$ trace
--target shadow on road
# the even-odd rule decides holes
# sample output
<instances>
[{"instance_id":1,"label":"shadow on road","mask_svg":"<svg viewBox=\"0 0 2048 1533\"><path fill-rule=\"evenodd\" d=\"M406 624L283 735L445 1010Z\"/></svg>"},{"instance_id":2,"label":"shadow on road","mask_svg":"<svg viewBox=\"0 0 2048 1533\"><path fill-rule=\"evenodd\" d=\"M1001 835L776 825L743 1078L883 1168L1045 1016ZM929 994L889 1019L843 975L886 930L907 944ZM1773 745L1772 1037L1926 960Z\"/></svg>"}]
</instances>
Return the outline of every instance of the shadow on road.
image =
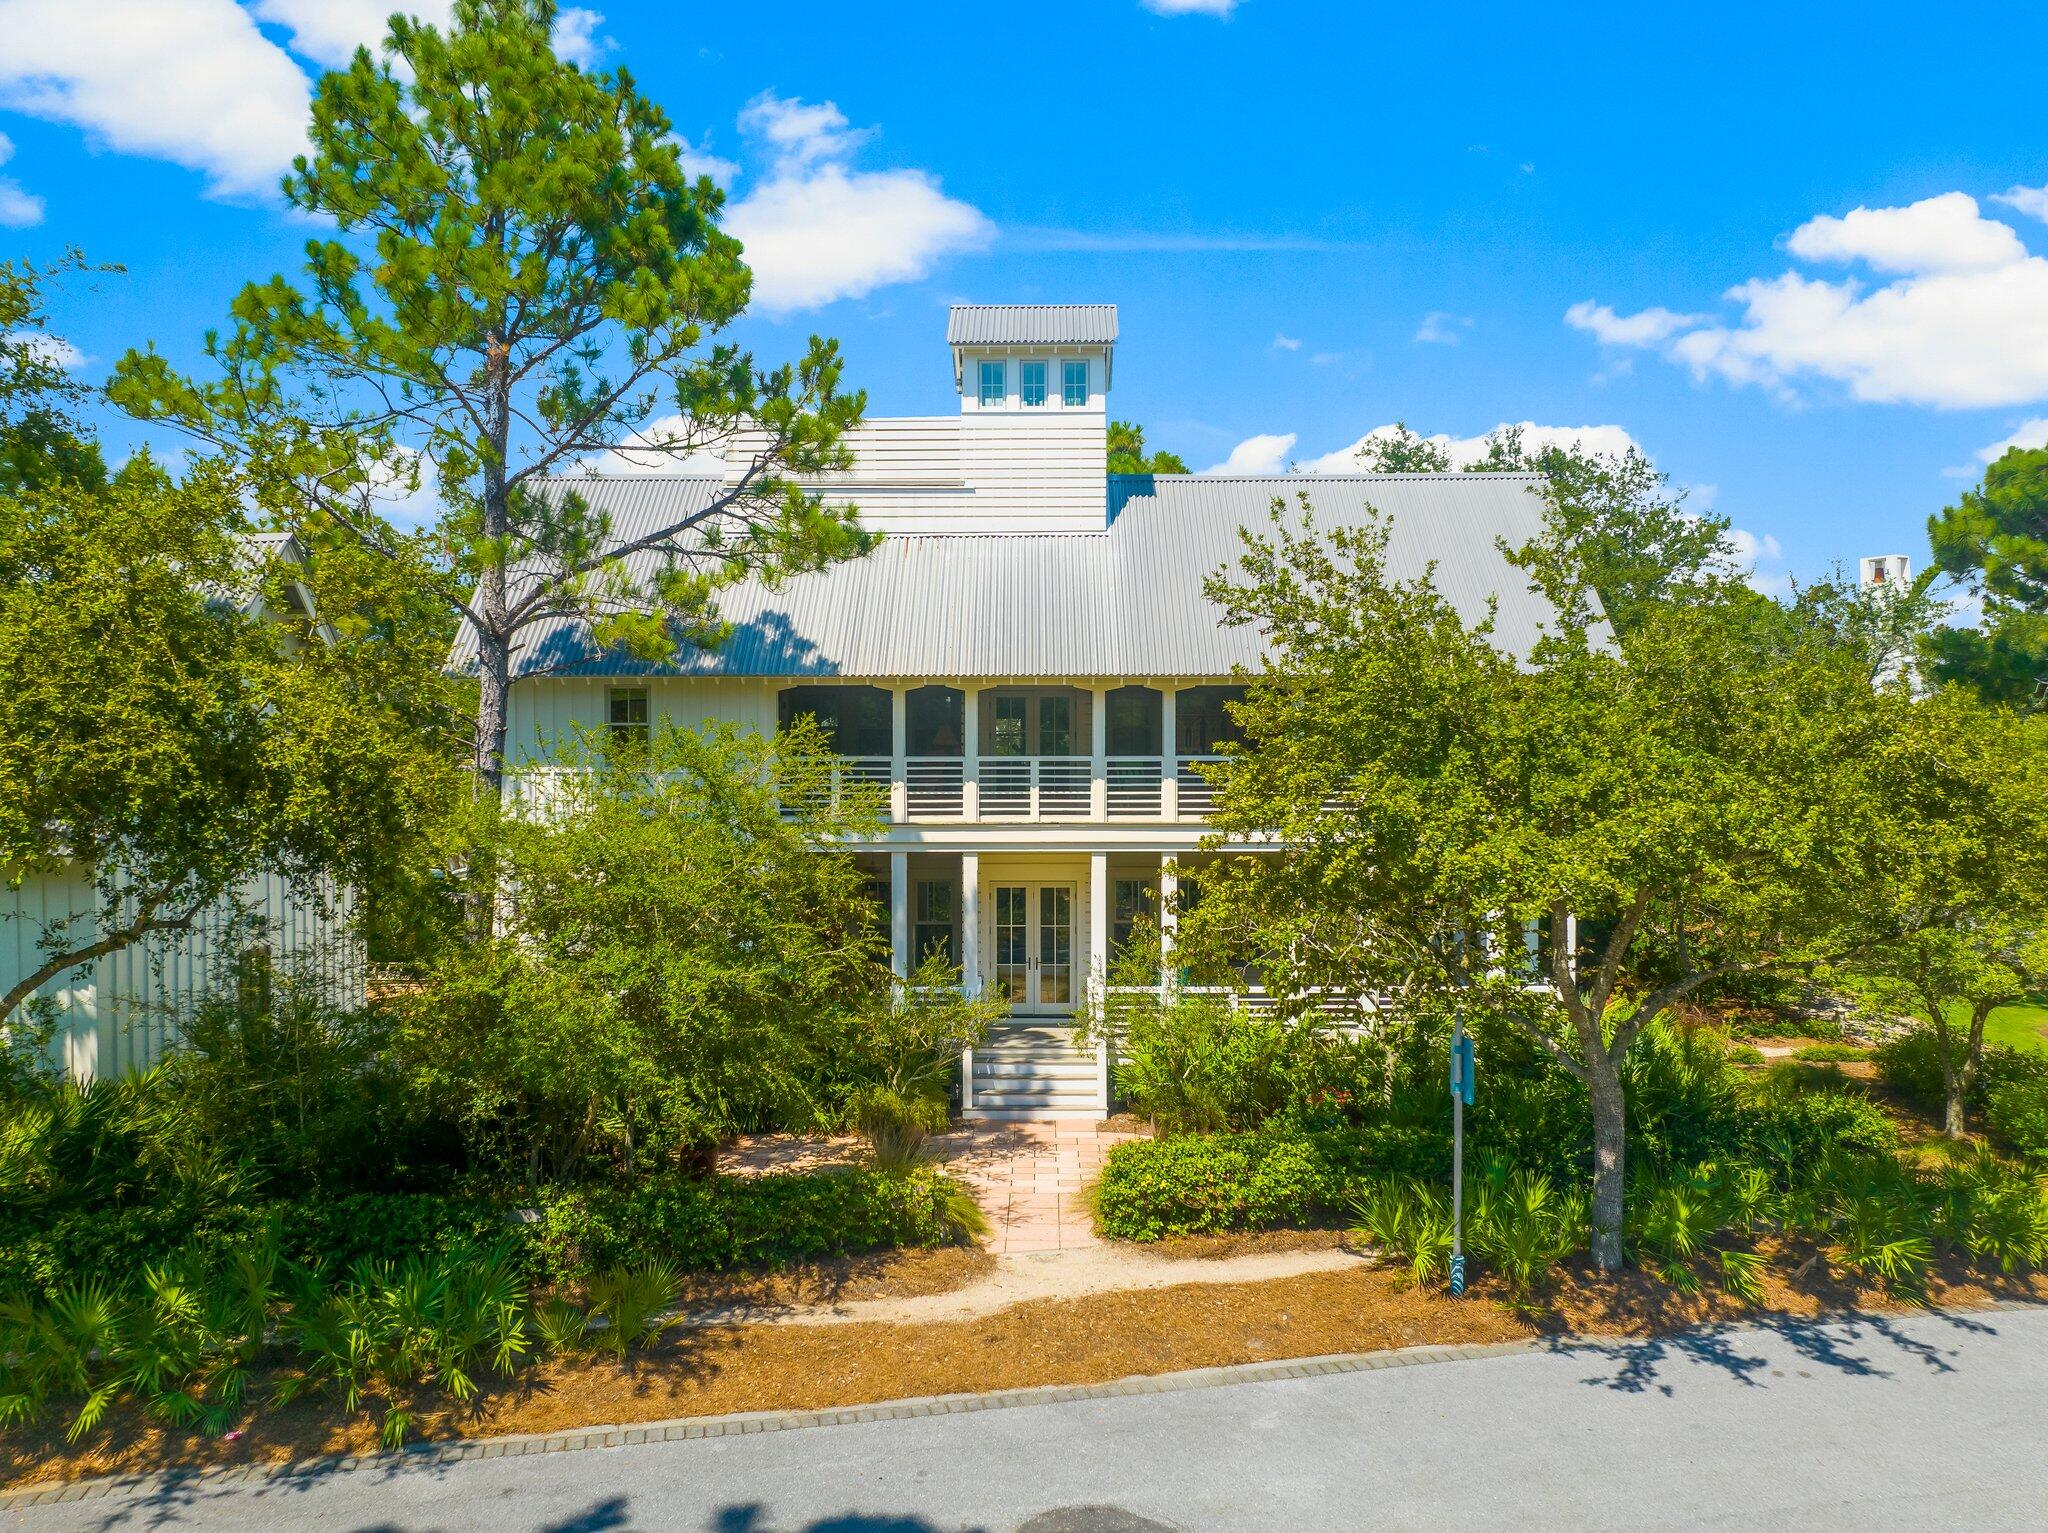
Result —
<instances>
[{"instance_id":1,"label":"shadow on road","mask_svg":"<svg viewBox=\"0 0 2048 1533\"><path fill-rule=\"evenodd\" d=\"M1891 1378L1895 1365L1916 1363L1930 1373L1954 1373L1953 1352L1901 1329L1892 1315L1857 1313L1823 1321L1761 1318L1738 1327L1715 1327L1653 1338L1561 1341L1553 1349L1560 1354L1598 1359L1611 1364L1613 1369L1584 1377L1583 1384L1628 1393L1674 1394L1674 1386L1659 1381L1665 1364L1707 1365L1750 1387L1765 1387L1771 1377L1783 1377L1783 1368L1754 1345L1770 1336L1788 1345L1802 1363L1854 1377ZM1939 1320L1957 1331L1996 1336L1997 1327L1971 1315L1939 1310L1922 1312L1922 1318Z\"/></svg>"}]
</instances>

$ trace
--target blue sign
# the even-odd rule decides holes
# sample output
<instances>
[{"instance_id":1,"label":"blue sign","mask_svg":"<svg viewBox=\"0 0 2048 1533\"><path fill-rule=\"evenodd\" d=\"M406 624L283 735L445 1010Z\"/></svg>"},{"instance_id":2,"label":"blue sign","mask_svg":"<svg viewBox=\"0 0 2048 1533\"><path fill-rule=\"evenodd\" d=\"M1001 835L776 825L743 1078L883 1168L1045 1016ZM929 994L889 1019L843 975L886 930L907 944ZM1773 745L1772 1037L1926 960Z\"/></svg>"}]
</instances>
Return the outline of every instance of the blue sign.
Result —
<instances>
[{"instance_id":1,"label":"blue sign","mask_svg":"<svg viewBox=\"0 0 2048 1533\"><path fill-rule=\"evenodd\" d=\"M1476 1080L1476 1060L1473 1039L1461 1033L1454 1041L1451 1056L1451 1070L1450 1087L1452 1094L1468 1106L1473 1104Z\"/></svg>"}]
</instances>

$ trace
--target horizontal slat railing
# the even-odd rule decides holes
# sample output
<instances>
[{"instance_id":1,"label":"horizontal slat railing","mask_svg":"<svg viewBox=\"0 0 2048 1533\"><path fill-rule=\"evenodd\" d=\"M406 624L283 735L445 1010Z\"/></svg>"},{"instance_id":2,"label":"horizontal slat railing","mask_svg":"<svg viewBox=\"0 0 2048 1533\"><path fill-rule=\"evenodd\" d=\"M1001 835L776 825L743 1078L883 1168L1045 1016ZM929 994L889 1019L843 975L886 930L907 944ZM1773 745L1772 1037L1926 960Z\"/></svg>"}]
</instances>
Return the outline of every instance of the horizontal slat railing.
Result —
<instances>
[{"instance_id":1,"label":"horizontal slat railing","mask_svg":"<svg viewBox=\"0 0 2048 1533\"><path fill-rule=\"evenodd\" d=\"M1106 812L1110 818L1155 818L1161 813L1163 798L1163 758L1158 756L1114 756L1106 758Z\"/></svg>"},{"instance_id":2,"label":"horizontal slat railing","mask_svg":"<svg viewBox=\"0 0 2048 1533\"><path fill-rule=\"evenodd\" d=\"M979 763L979 810L982 819L1087 819L1091 809L1092 771L1089 757L982 757Z\"/></svg>"},{"instance_id":3,"label":"horizontal slat railing","mask_svg":"<svg viewBox=\"0 0 2048 1533\"><path fill-rule=\"evenodd\" d=\"M905 760L906 804L911 819L936 819L959 818L965 814L965 760L961 757L911 756Z\"/></svg>"},{"instance_id":4,"label":"horizontal slat railing","mask_svg":"<svg viewBox=\"0 0 2048 1533\"><path fill-rule=\"evenodd\" d=\"M1215 789L1201 768L1223 759L1214 755L1184 756L1175 757L1175 772L1179 813L1184 818L1208 816L1214 805Z\"/></svg>"}]
</instances>

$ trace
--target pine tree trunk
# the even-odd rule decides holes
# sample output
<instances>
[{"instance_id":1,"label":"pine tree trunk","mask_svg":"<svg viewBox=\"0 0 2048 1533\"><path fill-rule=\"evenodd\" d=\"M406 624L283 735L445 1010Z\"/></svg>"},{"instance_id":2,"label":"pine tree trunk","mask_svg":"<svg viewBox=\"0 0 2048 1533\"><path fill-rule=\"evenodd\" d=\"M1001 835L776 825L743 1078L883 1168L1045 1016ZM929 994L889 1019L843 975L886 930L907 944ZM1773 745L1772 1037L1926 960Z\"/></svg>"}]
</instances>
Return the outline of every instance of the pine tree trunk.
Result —
<instances>
[{"instance_id":1,"label":"pine tree trunk","mask_svg":"<svg viewBox=\"0 0 2048 1533\"><path fill-rule=\"evenodd\" d=\"M1594 1160L1591 1253L1595 1266L1603 1272L1616 1272L1623 1264L1623 1232L1625 1177L1626 1102L1618 1063L1603 1050L1589 1050L1586 1065L1594 1128Z\"/></svg>"}]
</instances>

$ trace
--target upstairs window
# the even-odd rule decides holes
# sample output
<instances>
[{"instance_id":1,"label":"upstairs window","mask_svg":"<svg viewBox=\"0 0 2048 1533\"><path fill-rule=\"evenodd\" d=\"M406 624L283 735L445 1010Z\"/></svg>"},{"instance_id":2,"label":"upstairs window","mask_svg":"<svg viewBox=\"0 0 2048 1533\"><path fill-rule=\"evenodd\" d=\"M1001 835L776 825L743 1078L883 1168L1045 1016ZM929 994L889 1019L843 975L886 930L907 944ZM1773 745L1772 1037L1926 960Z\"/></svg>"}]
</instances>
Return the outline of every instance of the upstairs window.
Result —
<instances>
[{"instance_id":1,"label":"upstairs window","mask_svg":"<svg viewBox=\"0 0 2048 1533\"><path fill-rule=\"evenodd\" d=\"M1047 364L1042 361L1026 361L1020 364L1020 391L1021 403L1027 407L1040 407L1045 405L1047 398Z\"/></svg>"},{"instance_id":2,"label":"upstairs window","mask_svg":"<svg viewBox=\"0 0 2048 1533\"><path fill-rule=\"evenodd\" d=\"M1088 363L1083 360L1069 360L1062 363L1062 392L1063 404L1067 407L1084 407L1089 401Z\"/></svg>"},{"instance_id":3,"label":"upstairs window","mask_svg":"<svg viewBox=\"0 0 2048 1533\"><path fill-rule=\"evenodd\" d=\"M610 738L615 745L627 747L645 747L649 737L648 691L645 687L616 687L609 690L608 713L608 726Z\"/></svg>"},{"instance_id":4,"label":"upstairs window","mask_svg":"<svg viewBox=\"0 0 2048 1533\"><path fill-rule=\"evenodd\" d=\"M1006 393L1006 365L1000 361L981 361L978 368L979 388L979 402L982 407L1000 407L1004 401Z\"/></svg>"}]
</instances>

